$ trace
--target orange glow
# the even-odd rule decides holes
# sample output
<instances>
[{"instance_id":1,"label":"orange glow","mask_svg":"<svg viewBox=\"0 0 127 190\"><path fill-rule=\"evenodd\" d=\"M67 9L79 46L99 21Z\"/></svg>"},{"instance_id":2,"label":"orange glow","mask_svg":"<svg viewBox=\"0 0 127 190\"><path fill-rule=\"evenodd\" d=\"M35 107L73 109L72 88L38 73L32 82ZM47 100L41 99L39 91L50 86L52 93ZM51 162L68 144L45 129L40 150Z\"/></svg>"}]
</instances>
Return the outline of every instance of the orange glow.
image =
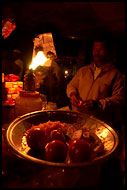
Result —
<instances>
[{"instance_id":1,"label":"orange glow","mask_svg":"<svg viewBox=\"0 0 127 190\"><path fill-rule=\"evenodd\" d=\"M50 59L46 58L46 57L43 52L44 51L39 51L35 57L34 57L30 66L29 65L29 69L33 69L34 70L39 66L47 66L47 67L51 66L51 62Z\"/></svg>"}]
</instances>

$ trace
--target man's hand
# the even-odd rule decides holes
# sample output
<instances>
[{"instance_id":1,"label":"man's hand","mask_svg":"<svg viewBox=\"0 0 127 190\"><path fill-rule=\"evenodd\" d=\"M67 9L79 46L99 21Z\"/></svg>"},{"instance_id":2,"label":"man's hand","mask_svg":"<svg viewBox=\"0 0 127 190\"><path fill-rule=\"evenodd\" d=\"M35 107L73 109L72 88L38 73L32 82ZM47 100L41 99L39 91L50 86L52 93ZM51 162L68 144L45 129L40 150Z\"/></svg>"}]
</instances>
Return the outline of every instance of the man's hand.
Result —
<instances>
[{"instance_id":1,"label":"man's hand","mask_svg":"<svg viewBox=\"0 0 127 190\"><path fill-rule=\"evenodd\" d=\"M99 101L90 99L91 100L86 100L81 102L80 106L78 106L78 110L81 112L85 112L99 109L100 108L101 108L100 102Z\"/></svg>"},{"instance_id":2,"label":"man's hand","mask_svg":"<svg viewBox=\"0 0 127 190\"><path fill-rule=\"evenodd\" d=\"M78 107L80 103L80 99L78 95L74 92L73 91L70 95L70 101L73 106Z\"/></svg>"}]
</instances>

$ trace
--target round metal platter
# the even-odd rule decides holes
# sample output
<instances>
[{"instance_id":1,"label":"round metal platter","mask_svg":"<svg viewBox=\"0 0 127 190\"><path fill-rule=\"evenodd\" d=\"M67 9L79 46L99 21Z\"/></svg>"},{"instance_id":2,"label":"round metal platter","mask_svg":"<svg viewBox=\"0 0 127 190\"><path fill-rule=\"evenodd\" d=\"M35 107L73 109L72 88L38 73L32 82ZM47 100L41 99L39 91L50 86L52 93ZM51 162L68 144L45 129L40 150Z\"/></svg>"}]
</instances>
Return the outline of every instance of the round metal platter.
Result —
<instances>
[{"instance_id":1,"label":"round metal platter","mask_svg":"<svg viewBox=\"0 0 127 190\"><path fill-rule=\"evenodd\" d=\"M60 167L80 167L95 164L109 158L114 152L118 146L119 140L118 136L115 130L105 123L93 117L86 114L81 114L76 112L66 111L35 111L37 112L32 112L19 117L14 120L9 126L6 134L7 142L9 146L14 152L15 154L21 158L35 163ZM69 164L61 163L50 162L33 157L27 154L29 147L23 147L22 143L22 139L24 135L25 132L30 128L32 124L36 125L50 121L58 121L72 125L76 127L76 129L80 129L83 127L87 128L92 132L96 134L101 140L104 145L104 153L98 156L97 156L91 161L79 163L73 163Z\"/></svg>"}]
</instances>

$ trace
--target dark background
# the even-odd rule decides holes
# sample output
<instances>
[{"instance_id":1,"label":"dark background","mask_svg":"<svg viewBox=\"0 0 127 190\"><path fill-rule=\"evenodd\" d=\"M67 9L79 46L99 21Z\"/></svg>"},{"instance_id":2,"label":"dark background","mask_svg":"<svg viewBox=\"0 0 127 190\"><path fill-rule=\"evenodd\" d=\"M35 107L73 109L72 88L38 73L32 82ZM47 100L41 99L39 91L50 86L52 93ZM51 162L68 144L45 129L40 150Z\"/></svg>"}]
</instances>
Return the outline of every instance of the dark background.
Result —
<instances>
[{"instance_id":1,"label":"dark background","mask_svg":"<svg viewBox=\"0 0 127 190\"><path fill-rule=\"evenodd\" d=\"M93 40L101 36L106 36L113 41L114 47L114 54L116 61L116 66L124 73L126 69L125 68L125 15L125 2L34 2L36 1L28 2L30 1L22 2L15 1L13 2L4 2L2 5L2 19L10 17L14 17L16 24L16 28L11 34L8 38L3 40L2 49L9 49L7 50L15 49L19 49L22 53L22 57L24 64L24 70L26 70L31 61L33 48L33 39L39 34L48 32L52 32L56 50L58 58L62 61L63 59L63 64L67 67L71 67L71 66L78 55L82 57L86 56L86 63L90 60L91 53Z\"/></svg>"}]
</instances>

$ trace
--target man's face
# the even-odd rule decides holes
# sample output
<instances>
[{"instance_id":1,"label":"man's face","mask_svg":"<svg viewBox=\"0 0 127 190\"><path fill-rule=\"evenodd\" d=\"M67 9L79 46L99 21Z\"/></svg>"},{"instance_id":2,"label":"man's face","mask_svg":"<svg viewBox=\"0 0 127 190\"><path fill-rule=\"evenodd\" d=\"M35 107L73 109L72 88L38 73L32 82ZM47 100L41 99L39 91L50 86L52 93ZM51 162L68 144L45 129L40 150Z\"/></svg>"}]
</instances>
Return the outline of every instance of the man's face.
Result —
<instances>
[{"instance_id":1,"label":"man's face","mask_svg":"<svg viewBox=\"0 0 127 190\"><path fill-rule=\"evenodd\" d=\"M106 60L107 56L107 50L106 50L104 42L100 42L96 41L97 42L94 42L92 54L93 54L94 61L97 62L102 62Z\"/></svg>"}]
</instances>

